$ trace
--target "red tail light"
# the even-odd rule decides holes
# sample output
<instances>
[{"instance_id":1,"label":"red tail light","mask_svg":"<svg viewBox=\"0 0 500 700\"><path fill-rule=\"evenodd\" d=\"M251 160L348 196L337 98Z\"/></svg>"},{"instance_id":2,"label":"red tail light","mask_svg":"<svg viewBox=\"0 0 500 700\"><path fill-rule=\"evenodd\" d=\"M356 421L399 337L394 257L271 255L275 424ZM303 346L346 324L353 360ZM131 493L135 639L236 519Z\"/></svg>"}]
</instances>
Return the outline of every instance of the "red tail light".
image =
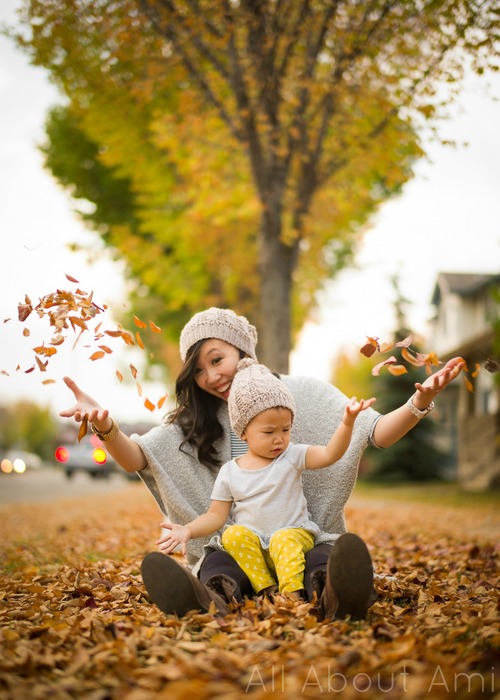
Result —
<instances>
[{"instance_id":1,"label":"red tail light","mask_svg":"<svg viewBox=\"0 0 500 700\"><path fill-rule=\"evenodd\" d=\"M55 458L56 458L58 462L64 463L68 461L69 457L69 454L68 449L62 446L59 446L55 451Z\"/></svg>"}]
</instances>

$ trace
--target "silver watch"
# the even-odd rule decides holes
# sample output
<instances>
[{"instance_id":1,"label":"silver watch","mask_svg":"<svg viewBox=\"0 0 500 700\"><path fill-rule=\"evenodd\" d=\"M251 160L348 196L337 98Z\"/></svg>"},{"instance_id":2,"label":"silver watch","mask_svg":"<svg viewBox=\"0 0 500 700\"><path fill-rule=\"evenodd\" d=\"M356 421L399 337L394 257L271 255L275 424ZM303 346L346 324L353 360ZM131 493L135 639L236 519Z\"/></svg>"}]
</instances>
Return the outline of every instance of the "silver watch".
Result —
<instances>
[{"instance_id":1,"label":"silver watch","mask_svg":"<svg viewBox=\"0 0 500 700\"><path fill-rule=\"evenodd\" d=\"M426 408L421 410L416 407L413 402L414 395L407 400L406 405L412 414L419 419L423 419L425 417L434 409L435 405L433 400Z\"/></svg>"}]
</instances>

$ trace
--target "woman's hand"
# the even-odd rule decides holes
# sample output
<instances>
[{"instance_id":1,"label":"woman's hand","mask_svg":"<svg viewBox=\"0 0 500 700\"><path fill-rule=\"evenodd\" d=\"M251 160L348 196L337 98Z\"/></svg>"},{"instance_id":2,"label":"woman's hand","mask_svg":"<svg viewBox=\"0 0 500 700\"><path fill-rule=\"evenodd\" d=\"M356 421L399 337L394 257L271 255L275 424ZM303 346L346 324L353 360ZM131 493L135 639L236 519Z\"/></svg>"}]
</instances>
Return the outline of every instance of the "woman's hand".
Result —
<instances>
[{"instance_id":1,"label":"woman's hand","mask_svg":"<svg viewBox=\"0 0 500 700\"><path fill-rule=\"evenodd\" d=\"M181 551L184 556L186 553L186 544L191 538L191 533L187 526L184 526L167 522L163 522L159 525L163 528L171 531L167 534L163 535L156 543L161 551L166 554L170 553L179 545L181 545Z\"/></svg>"},{"instance_id":2,"label":"woman's hand","mask_svg":"<svg viewBox=\"0 0 500 700\"><path fill-rule=\"evenodd\" d=\"M76 400L76 402L70 409L60 412L60 417L74 418L76 422L81 422L86 415L90 423L94 424L98 431L104 432L111 427L111 423L108 410L103 409L91 396L83 392L72 379L68 377L64 377L64 382L73 393Z\"/></svg>"},{"instance_id":3,"label":"woman's hand","mask_svg":"<svg viewBox=\"0 0 500 700\"><path fill-rule=\"evenodd\" d=\"M418 408L423 409L428 406L438 393L447 387L447 385L457 377L465 366L465 361L460 357L455 357L448 361L443 367L433 374L428 377L422 384L417 382L415 385L417 392L414 399L414 405Z\"/></svg>"}]
</instances>

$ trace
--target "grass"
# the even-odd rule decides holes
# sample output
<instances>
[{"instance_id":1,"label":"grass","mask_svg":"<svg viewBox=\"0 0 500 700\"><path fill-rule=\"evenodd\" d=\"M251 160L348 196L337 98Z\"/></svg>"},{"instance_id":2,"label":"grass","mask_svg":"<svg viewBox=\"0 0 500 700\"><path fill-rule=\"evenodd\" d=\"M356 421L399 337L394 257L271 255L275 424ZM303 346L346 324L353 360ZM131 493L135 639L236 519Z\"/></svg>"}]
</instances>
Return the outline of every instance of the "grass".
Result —
<instances>
[{"instance_id":1,"label":"grass","mask_svg":"<svg viewBox=\"0 0 500 700\"><path fill-rule=\"evenodd\" d=\"M391 483L368 481L361 478L357 482L353 493L354 497L379 500L390 500L416 502L455 507L498 507L500 503L500 489L495 489L483 492L468 492L463 490L457 482L409 482Z\"/></svg>"}]
</instances>

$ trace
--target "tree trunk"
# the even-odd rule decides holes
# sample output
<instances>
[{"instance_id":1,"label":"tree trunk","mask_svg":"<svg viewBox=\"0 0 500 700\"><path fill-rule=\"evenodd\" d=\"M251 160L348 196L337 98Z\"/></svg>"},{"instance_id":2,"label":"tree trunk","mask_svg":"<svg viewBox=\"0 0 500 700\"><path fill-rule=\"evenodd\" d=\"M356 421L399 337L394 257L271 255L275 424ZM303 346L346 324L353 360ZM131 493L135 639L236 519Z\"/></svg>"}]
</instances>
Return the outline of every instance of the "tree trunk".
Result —
<instances>
[{"instance_id":1,"label":"tree trunk","mask_svg":"<svg viewBox=\"0 0 500 700\"><path fill-rule=\"evenodd\" d=\"M288 374L289 366L289 356L291 349L291 298L293 274L297 258L297 245L290 246L283 244L280 238L281 225L278 217L274 217L264 214L259 242L259 263L261 286L258 356L260 361L274 371Z\"/></svg>"}]
</instances>

